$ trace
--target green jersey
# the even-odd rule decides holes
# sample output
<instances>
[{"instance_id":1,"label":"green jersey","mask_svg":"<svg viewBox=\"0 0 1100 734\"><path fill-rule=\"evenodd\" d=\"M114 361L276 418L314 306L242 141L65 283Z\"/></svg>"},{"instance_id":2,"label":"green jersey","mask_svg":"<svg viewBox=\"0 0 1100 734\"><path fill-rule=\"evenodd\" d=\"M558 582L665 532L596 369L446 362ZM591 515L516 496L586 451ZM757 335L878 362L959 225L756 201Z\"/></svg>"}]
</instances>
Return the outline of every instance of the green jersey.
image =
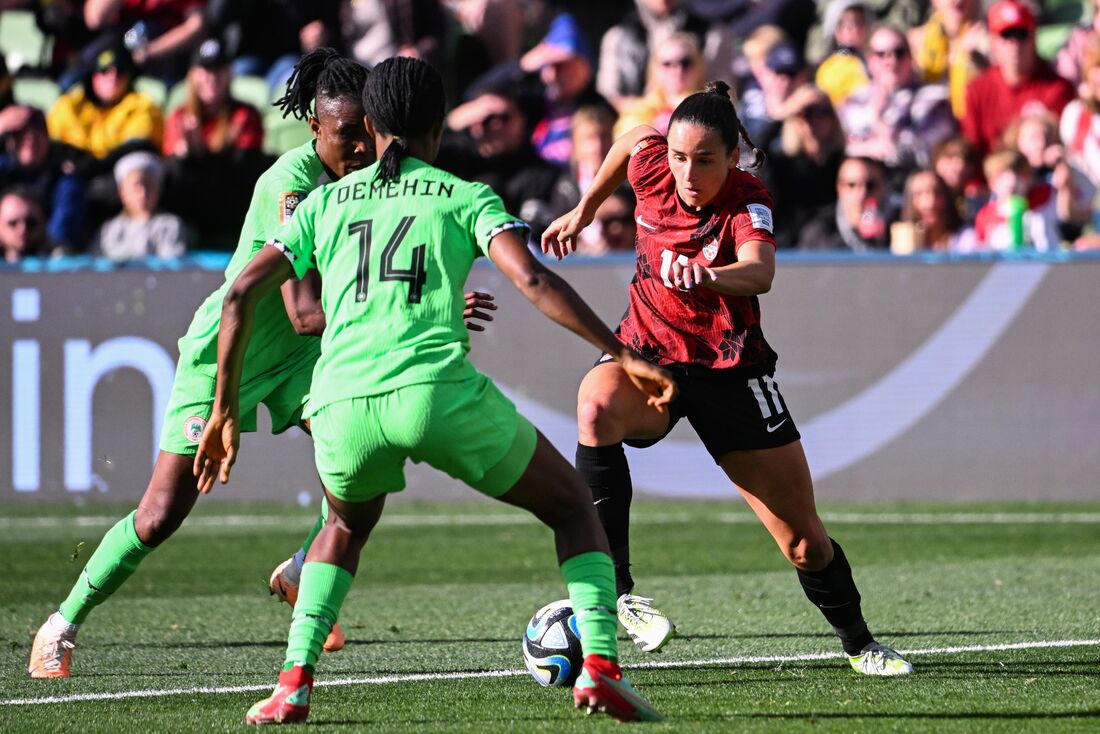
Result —
<instances>
[{"instance_id":1,"label":"green jersey","mask_svg":"<svg viewBox=\"0 0 1100 734\"><path fill-rule=\"evenodd\" d=\"M335 401L385 393L415 383L461 381L477 374L466 358L470 343L463 320L465 280L475 258L488 254L490 239L503 230L527 226L506 212L500 198L486 185L466 181L414 158L404 159L398 180L383 184L375 179L378 163L315 191L276 237L300 278L313 266L322 278L322 304L327 320L307 411L308 415Z\"/></svg>"},{"instance_id":2,"label":"green jersey","mask_svg":"<svg viewBox=\"0 0 1100 734\"><path fill-rule=\"evenodd\" d=\"M299 205L311 191L329 179L311 141L282 155L257 181L236 249L225 272L225 283L208 297L198 309L187 332L178 342L181 366L188 365L205 374L215 376L217 364L217 341L223 300L231 284L263 245L274 237L279 228L290 221ZM255 314L253 335L246 352L244 367L245 379L277 367L291 354L317 338L298 336L290 322L280 292L267 295L258 303Z\"/></svg>"}]
</instances>

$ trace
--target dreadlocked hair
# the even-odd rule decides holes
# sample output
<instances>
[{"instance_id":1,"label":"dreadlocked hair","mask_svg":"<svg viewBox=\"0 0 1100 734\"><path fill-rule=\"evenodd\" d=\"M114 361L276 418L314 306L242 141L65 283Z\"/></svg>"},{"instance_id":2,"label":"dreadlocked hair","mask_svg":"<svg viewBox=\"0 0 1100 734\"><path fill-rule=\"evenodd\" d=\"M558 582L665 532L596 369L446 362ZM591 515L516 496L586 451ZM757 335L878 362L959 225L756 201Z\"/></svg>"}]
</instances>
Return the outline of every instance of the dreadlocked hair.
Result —
<instances>
[{"instance_id":1,"label":"dreadlocked hair","mask_svg":"<svg viewBox=\"0 0 1100 734\"><path fill-rule=\"evenodd\" d=\"M371 120L377 132L393 136L394 140L386 149L379 161L377 177L384 182L396 180L399 176L401 162L408 154L408 139L429 133L442 124L446 102L441 75L429 64L421 60L407 57L392 57L381 62L374 67L363 89L362 100L365 113Z\"/></svg>"},{"instance_id":2,"label":"dreadlocked hair","mask_svg":"<svg viewBox=\"0 0 1100 734\"><path fill-rule=\"evenodd\" d=\"M284 118L292 114L298 119L307 120L314 115L314 100L319 99L351 99L358 102L368 75L367 68L331 48L321 47L310 52L300 59L287 82L284 96L275 101L274 105L282 110Z\"/></svg>"},{"instance_id":3,"label":"dreadlocked hair","mask_svg":"<svg viewBox=\"0 0 1100 734\"><path fill-rule=\"evenodd\" d=\"M704 91L690 95L677 106L669 121L669 126L678 121L701 126L717 131L729 150L738 149L742 140L752 152L754 157L748 168L756 170L764 163L765 155L752 141L739 117L729 92L730 86L724 82L719 80L707 82Z\"/></svg>"}]
</instances>

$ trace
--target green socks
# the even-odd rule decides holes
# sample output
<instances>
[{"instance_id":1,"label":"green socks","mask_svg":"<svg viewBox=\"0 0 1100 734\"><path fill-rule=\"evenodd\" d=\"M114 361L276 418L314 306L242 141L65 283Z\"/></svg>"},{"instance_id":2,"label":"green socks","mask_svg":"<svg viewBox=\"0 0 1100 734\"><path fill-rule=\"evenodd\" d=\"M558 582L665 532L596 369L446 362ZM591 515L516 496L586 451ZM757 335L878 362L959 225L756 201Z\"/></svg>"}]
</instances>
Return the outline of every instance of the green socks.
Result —
<instances>
[{"instance_id":1,"label":"green socks","mask_svg":"<svg viewBox=\"0 0 1100 734\"><path fill-rule=\"evenodd\" d=\"M617 621L614 610L616 606L614 566L608 554L594 551L580 554L565 561L561 566L578 626L584 655L597 654L613 661L617 660Z\"/></svg>"},{"instance_id":2,"label":"green socks","mask_svg":"<svg viewBox=\"0 0 1100 734\"><path fill-rule=\"evenodd\" d=\"M105 600L131 576L143 558L153 550L139 540L134 524L136 510L111 528L105 535L84 568L80 577L59 609L61 616L71 624L82 624L91 610Z\"/></svg>"},{"instance_id":3,"label":"green socks","mask_svg":"<svg viewBox=\"0 0 1100 734\"><path fill-rule=\"evenodd\" d=\"M304 556L308 551L314 540L321 530L326 522L329 513L329 509L326 496L322 498L321 512L314 525L307 535L301 546L301 550Z\"/></svg>"},{"instance_id":4,"label":"green socks","mask_svg":"<svg viewBox=\"0 0 1100 734\"><path fill-rule=\"evenodd\" d=\"M303 567L298 599L295 605L288 641L286 663L314 667L321 653L323 643L337 620L342 606L353 581L353 575L336 565L319 562L307 562Z\"/></svg>"}]
</instances>

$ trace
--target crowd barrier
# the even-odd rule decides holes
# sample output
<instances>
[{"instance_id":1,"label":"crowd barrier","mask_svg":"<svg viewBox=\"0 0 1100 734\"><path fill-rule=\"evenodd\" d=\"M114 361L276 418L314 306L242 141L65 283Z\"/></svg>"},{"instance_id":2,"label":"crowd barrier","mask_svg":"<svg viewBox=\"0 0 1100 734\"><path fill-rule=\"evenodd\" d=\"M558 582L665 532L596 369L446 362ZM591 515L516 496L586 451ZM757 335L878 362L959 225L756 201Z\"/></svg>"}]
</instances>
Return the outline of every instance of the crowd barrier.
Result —
<instances>
[{"instance_id":1,"label":"crowd barrier","mask_svg":"<svg viewBox=\"0 0 1100 734\"><path fill-rule=\"evenodd\" d=\"M764 332L781 357L775 379L801 431L820 499L867 501L1100 498L1100 368L1100 258L1077 255L967 258L927 256L911 258L780 255L773 291L761 297ZM221 283L224 256L197 256L173 263L153 261L123 266L83 259L42 262L0 271L0 502L134 500L145 490L175 369L176 340L185 330L197 305ZM471 359L500 385L570 460L575 450L575 389L597 356L589 346L541 317L489 263L478 263L467 284L494 293L500 309L486 332L471 334ZM309 438L296 429L273 438L262 415L260 434L246 436L231 485L214 489L217 497L308 502L319 494ZM684 422L656 447L629 453L635 490L642 494L681 497L732 497L737 495ZM628 256L552 263L609 323L621 316L634 266ZM452 499L474 494L429 467L409 465L406 497Z\"/></svg>"}]
</instances>

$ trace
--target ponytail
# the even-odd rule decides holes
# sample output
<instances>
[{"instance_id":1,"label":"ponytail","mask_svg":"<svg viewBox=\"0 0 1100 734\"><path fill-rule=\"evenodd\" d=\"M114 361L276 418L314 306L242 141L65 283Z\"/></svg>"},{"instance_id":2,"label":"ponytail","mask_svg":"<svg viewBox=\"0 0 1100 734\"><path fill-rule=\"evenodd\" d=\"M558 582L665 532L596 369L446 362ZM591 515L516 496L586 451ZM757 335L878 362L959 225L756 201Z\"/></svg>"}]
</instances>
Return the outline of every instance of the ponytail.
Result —
<instances>
[{"instance_id":1,"label":"ponytail","mask_svg":"<svg viewBox=\"0 0 1100 734\"><path fill-rule=\"evenodd\" d=\"M381 157L376 176L383 182L393 181L399 177L402 160L408 156L408 139L425 135L440 128L443 121L446 102L441 75L429 64L421 60L405 57L391 57L379 63L372 71L363 90L362 98L364 110L378 132L394 138Z\"/></svg>"}]
</instances>

